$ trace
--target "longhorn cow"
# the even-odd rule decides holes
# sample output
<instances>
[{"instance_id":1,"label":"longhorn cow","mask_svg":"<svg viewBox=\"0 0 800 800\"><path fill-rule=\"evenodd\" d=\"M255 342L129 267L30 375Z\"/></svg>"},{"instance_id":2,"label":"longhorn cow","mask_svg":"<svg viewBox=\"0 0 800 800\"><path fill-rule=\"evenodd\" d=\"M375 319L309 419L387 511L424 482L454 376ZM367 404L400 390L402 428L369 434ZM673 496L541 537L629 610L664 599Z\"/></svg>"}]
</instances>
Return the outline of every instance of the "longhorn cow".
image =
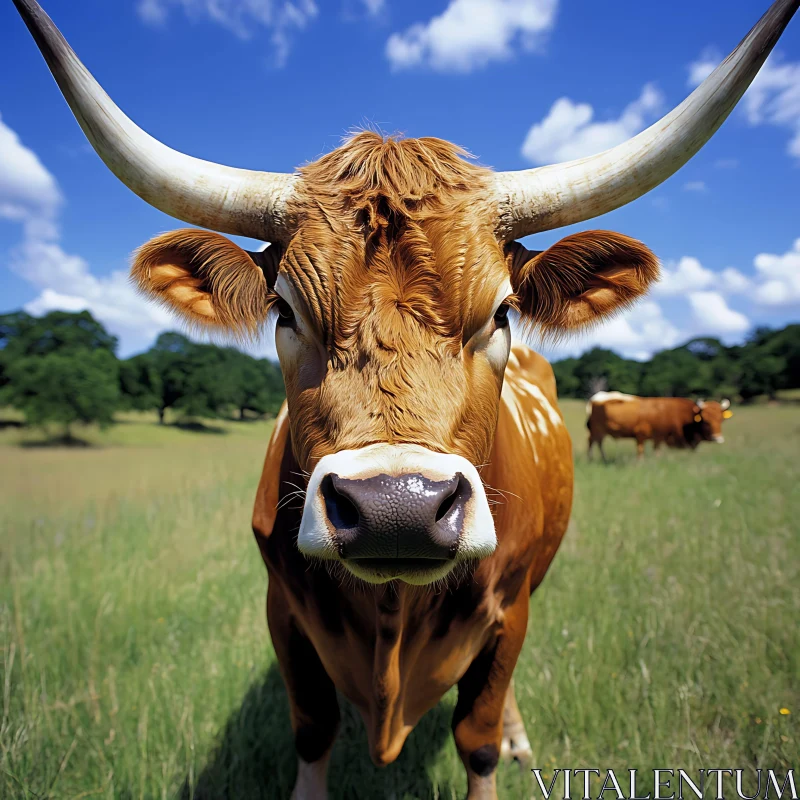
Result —
<instances>
[{"instance_id":1,"label":"longhorn cow","mask_svg":"<svg viewBox=\"0 0 800 800\"><path fill-rule=\"evenodd\" d=\"M276 343L288 395L267 451L252 526L268 572L267 617L289 698L298 762L294 798L325 797L326 768L339 721L337 689L358 708L366 726L371 756L378 766L395 760L415 723L456 683L459 694L452 726L472 800L495 797L495 768L502 753L523 758L531 754L511 677L526 633L530 595L546 574L567 526L572 500L573 469L570 440L559 412L552 369L541 356L511 342L508 315L513 308L523 324L557 335L595 323L637 299L658 277L658 261L643 244L614 232L588 231L568 236L543 252L527 250L516 239L594 218L639 198L674 173L706 143L736 105L795 12L800 0L777 0L731 55L678 107L631 140L589 158L523 171L493 172L470 161L460 149L435 138L396 140L365 132L291 175L236 169L179 154L139 129L103 92L35 0L14 0L74 114L97 153L121 181L155 208L198 227L157 236L134 255L133 276L141 290L192 322L240 333L256 332L273 308L277 312ZM220 234L235 234L271 242L265 252L248 253ZM302 509L290 502L299 475L304 476Z\"/></svg>"}]
</instances>

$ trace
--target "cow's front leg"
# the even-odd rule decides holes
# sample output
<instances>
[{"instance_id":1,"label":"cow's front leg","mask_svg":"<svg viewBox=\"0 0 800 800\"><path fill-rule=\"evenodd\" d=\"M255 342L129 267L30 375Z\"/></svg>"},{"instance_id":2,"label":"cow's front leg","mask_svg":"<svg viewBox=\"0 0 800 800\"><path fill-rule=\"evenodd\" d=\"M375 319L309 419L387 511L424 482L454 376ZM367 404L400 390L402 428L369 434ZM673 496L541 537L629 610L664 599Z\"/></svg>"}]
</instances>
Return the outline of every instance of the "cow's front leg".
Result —
<instances>
[{"instance_id":1,"label":"cow's front leg","mask_svg":"<svg viewBox=\"0 0 800 800\"><path fill-rule=\"evenodd\" d=\"M496 769L503 746L506 700L512 678L512 674L524 639L528 612L527 592L521 592L515 604L508 609L502 631L495 641L474 660L458 685L459 693L453 721L455 743L468 775L468 800L496 800Z\"/></svg>"},{"instance_id":2,"label":"cow's front leg","mask_svg":"<svg viewBox=\"0 0 800 800\"><path fill-rule=\"evenodd\" d=\"M515 696L513 677L506 692L503 715L503 735L501 749L501 757L507 760L517 760L521 767L527 767L532 760L532 752L525 727Z\"/></svg>"},{"instance_id":3,"label":"cow's front leg","mask_svg":"<svg viewBox=\"0 0 800 800\"><path fill-rule=\"evenodd\" d=\"M324 800L327 796L327 768L333 743L339 726L340 714L334 685L324 668L311 642L303 633L291 615L276 581L271 581L268 590L267 614L271 636L287 691L289 701L291 721L298 760L298 771L295 786L291 796L292 800Z\"/></svg>"}]
</instances>

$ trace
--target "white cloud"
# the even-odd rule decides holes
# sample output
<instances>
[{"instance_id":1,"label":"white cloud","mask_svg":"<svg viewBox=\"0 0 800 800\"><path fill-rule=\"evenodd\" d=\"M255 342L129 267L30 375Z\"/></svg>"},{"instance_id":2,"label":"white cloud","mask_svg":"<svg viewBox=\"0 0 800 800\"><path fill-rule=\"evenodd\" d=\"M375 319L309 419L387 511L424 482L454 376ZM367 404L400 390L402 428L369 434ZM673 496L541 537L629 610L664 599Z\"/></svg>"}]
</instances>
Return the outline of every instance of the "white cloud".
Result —
<instances>
[{"instance_id":1,"label":"white cloud","mask_svg":"<svg viewBox=\"0 0 800 800\"><path fill-rule=\"evenodd\" d=\"M675 267L669 265L662 267L661 279L653 288L653 293L662 296L673 296L682 295L687 292L707 288L715 282L715 273L703 267L699 260L693 257L683 256Z\"/></svg>"},{"instance_id":2,"label":"white cloud","mask_svg":"<svg viewBox=\"0 0 800 800\"><path fill-rule=\"evenodd\" d=\"M752 290L752 281L739 271L731 267L727 267L720 274L722 291L727 294L746 294Z\"/></svg>"},{"instance_id":3,"label":"white cloud","mask_svg":"<svg viewBox=\"0 0 800 800\"><path fill-rule=\"evenodd\" d=\"M666 318L659 304L651 300L644 300L622 313L583 333L579 333L552 348L553 357L562 358L571 355L577 355L595 346L609 348L626 357L643 361L659 350L675 346L686 338L677 327Z\"/></svg>"},{"instance_id":4,"label":"white cloud","mask_svg":"<svg viewBox=\"0 0 800 800\"><path fill-rule=\"evenodd\" d=\"M684 256L676 264L669 264L663 267L661 280L653 289L654 294L667 297L681 296L691 292L707 289L712 289L724 295L745 294L752 291L753 285L751 280L737 269L729 267L718 273L706 268L694 257Z\"/></svg>"},{"instance_id":5,"label":"white cloud","mask_svg":"<svg viewBox=\"0 0 800 800\"><path fill-rule=\"evenodd\" d=\"M143 334L146 339L152 338L153 331L163 330L172 324L171 315L164 309L140 296L129 281L127 271L116 271L105 277L97 277L90 272L88 263L79 256L66 253L57 242L50 242L27 238L12 254L11 265L12 270L42 291L38 297L25 307L31 313L39 314L59 308L66 310L87 310L117 333L135 334L139 338Z\"/></svg>"},{"instance_id":6,"label":"white cloud","mask_svg":"<svg viewBox=\"0 0 800 800\"><path fill-rule=\"evenodd\" d=\"M274 61L279 67L284 64L288 55L290 43L289 35L293 31L302 30L319 13L315 0L139 0L137 6L139 17L147 23L154 25L165 25L171 9L176 8L182 10L191 20L205 19L220 25L245 40L257 35L257 28L265 28L271 31L271 41L274 48ZM364 0L369 10L381 6L381 0Z\"/></svg>"},{"instance_id":7,"label":"white cloud","mask_svg":"<svg viewBox=\"0 0 800 800\"><path fill-rule=\"evenodd\" d=\"M548 164L580 158L598 153L623 142L640 132L651 121L655 119L663 103L663 96L654 84L647 84L643 88L640 96L623 110L619 118L601 122L593 122L595 110L589 103L575 103L570 98L562 97L555 102L545 118L531 127L522 146L522 155L535 164Z\"/></svg>"},{"instance_id":8,"label":"white cloud","mask_svg":"<svg viewBox=\"0 0 800 800\"><path fill-rule=\"evenodd\" d=\"M56 180L34 153L21 142L16 132L3 123L0 116L0 217L22 225L22 241L11 250L7 267L37 289L38 295L23 307L29 314L40 315L54 310L75 311L88 310L113 334L120 338L120 352L123 356L148 348L158 334L168 329L181 329L181 322L164 308L140 295L129 280L127 268L104 276L93 275L87 261L81 256L65 252L61 245L57 222L62 196ZM254 355L275 357L274 338L266 334L262 340L251 343L250 350Z\"/></svg>"},{"instance_id":9,"label":"white cloud","mask_svg":"<svg viewBox=\"0 0 800 800\"><path fill-rule=\"evenodd\" d=\"M786 62L781 60L780 56L772 54L767 60L745 94L742 103L742 107L749 123L754 126L761 125L770 125L789 129L791 137L787 149L791 156L800 159L800 62ZM712 50L706 50L698 60L689 65L689 85L693 87L699 84L721 61L719 54Z\"/></svg>"},{"instance_id":10,"label":"white cloud","mask_svg":"<svg viewBox=\"0 0 800 800\"><path fill-rule=\"evenodd\" d=\"M361 0L361 2L366 9L369 15L376 16L380 14L385 9L386 5L385 0Z\"/></svg>"},{"instance_id":11,"label":"white cloud","mask_svg":"<svg viewBox=\"0 0 800 800\"><path fill-rule=\"evenodd\" d=\"M722 60L719 52L712 48L707 48L696 61L689 64L688 70L689 74L687 80L687 84L690 88L694 88L704 81L714 70Z\"/></svg>"},{"instance_id":12,"label":"white cloud","mask_svg":"<svg viewBox=\"0 0 800 800\"><path fill-rule=\"evenodd\" d=\"M23 145L15 132L4 123L0 114L0 218L23 223L32 232L48 233L52 231L52 222L62 201L61 195L56 182L33 151Z\"/></svg>"},{"instance_id":13,"label":"white cloud","mask_svg":"<svg viewBox=\"0 0 800 800\"><path fill-rule=\"evenodd\" d=\"M22 242L11 250L9 268L40 291L39 295L25 307L29 313L40 314L57 309L72 311L87 309L113 333L122 336L125 348L146 347L157 333L174 324L166 311L146 301L137 294L122 271L103 277L93 276L85 260L79 256L67 253L61 248L57 220L62 198L57 182L38 158L0 118L0 217L22 224Z\"/></svg>"},{"instance_id":14,"label":"white cloud","mask_svg":"<svg viewBox=\"0 0 800 800\"><path fill-rule=\"evenodd\" d=\"M690 181L684 184L683 189L686 191L697 193L704 193L708 192L708 188L705 182L697 180L699 181Z\"/></svg>"},{"instance_id":15,"label":"white cloud","mask_svg":"<svg viewBox=\"0 0 800 800\"><path fill-rule=\"evenodd\" d=\"M729 308L721 293L714 291L697 291L689 293L688 298L693 314L694 321L698 327L698 333L721 336L743 334L751 327L750 322L745 315Z\"/></svg>"},{"instance_id":16,"label":"white cloud","mask_svg":"<svg viewBox=\"0 0 800 800\"><path fill-rule=\"evenodd\" d=\"M451 0L445 11L424 23L417 23L401 33L394 33L386 44L386 55L393 68L400 69L423 66L442 71L466 72L485 66L488 62L509 59L517 46L530 51L540 45L545 35L553 26L559 0Z\"/></svg>"},{"instance_id":17,"label":"white cloud","mask_svg":"<svg viewBox=\"0 0 800 800\"><path fill-rule=\"evenodd\" d=\"M758 277L763 281L756 289L755 298L757 302L763 305L772 307L783 306L800 306L800 238L794 241L793 249L782 255L762 253L755 257L754 264Z\"/></svg>"}]
</instances>

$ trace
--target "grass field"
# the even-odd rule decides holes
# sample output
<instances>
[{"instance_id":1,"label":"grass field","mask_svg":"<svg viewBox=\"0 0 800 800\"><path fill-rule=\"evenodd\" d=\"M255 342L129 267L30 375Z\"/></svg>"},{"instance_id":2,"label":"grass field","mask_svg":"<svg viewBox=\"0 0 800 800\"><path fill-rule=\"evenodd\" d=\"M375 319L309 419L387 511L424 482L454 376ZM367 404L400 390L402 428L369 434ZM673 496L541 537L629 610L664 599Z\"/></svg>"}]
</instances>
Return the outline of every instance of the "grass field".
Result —
<instances>
[{"instance_id":1,"label":"grass field","mask_svg":"<svg viewBox=\"0 0 800 800\"><path fill-rule=\"evenodd\" d=\"M34 798L288 797L295 767L286 703L264 619L265 572L248 524L269 430L269 423L218 424L210 433L164 428L133 417L107 432L89 436L98 448L58 449L17 445L23 434L13 429L0 432L0 637L2 656L0 747L0 796ZM576 497L571 528L544 584L533 599L529 631L516 674L518 699L535 754L535 765L550 773L553 768L797 767L800 760L800 474L800 406L739 408L725 429L727 444L649 457L638 467L632 442L609 443L610 465L586 463L582 403L563 403L576 448ZM359 719L346 707L330 775L333 798L462 798L467 784L448 729L455 698L452 691L413 733L397 763L381 771L371 765ZM513 765L499 768L500 797L531 796L531 778Z\"/></svg>"}]
</instances>

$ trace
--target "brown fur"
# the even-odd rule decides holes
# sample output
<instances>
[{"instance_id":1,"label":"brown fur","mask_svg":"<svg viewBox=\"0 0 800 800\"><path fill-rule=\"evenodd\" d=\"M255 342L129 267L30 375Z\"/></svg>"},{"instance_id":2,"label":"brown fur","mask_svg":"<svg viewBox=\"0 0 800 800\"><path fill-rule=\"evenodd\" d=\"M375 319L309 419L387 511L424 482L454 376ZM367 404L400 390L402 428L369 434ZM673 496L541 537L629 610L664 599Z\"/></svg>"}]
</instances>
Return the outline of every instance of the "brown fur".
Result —
<instances>
[{"instance_id":1,"label":"brown fur","mask_svg":"<svg viewBox=\"0 0 800 800\"><path fill-rule=\"evenodd\" d=\"M300 467L293 454L287 406L281 411L265 460L254 509L253 528L270 575L268 604L270 628L290 692L295 734L304 741L312 728L328 750L338 726L336 688L355 704L363 716L373 760L381 766L395 760L415 723L456 682L459 687L459 700L453 723L456 742L472 783L475 778L469 755L490 745L500 751L507 706L516 707L509 681L526 632L530 594L544 577L568 524L572 495L571 441L562 421L554 425L548 411L558 408L554 376L547 361L527 348L515 344L506 374L491 453L480 473L494 502L498 547L494 554L443 592L397 584L374 586L347 581L321 567L311 569L297 550L295 536L302 510L302 498L293 500ZM299 667L292 643L294 625L320 661ZM321 696L315 696L316 715L303 701L312 673L316 685L328 681ZM518 733L518 719L511 714L510 726ZM546 402L537 397L532 388L537 386Z\"/></svg>"},{"instance_id":2,"label":"brown fur","mask_svg":"<svg viewBox=\"0 0 800 800\"><path fill-rule=\"evenodd\" d=\"M470 391L459 357L464 340L491 315L494 294L507 273L485 207L489 172L462 159L463 151L439 139L387 140L367 131L301 171L302 183L293 213L298 220L298 232L288 245L281 266L302 298L325 347L331 368L323 381L286 376L294 446L304 470L325 454L381 441L421 444L443 452L456 452L481 463L487 458L492 435L479 420L494 417L499 388L493 375L479 374ZM430 408L444 402L453 413L432 418Z\"/></svg>"},{"instance_id":3,"label":"brown fur","mask_svg":"<svg viewBox=\"0 0 800 800\"><path fill-rule=\"evenodd\" d=\"M196 229L182 229L160 235L138 249L133 258L131 278L142 291L183 314L192 322L202 325L216 325L233 331L254 333L265 317L269 307L267 285L264 273L254 261L250 254L223 236L212 232Z\"/></svg>"},{"instance_id":4,"label":"brown fur","mask_svg":"<svg viewBox=\"0 0 800 800\"><path fill-rule=\"evenodd\" d=\"M558 336L572 329L591 324L629 306L642 294L643 289L659 279L659 263L655 255L639 241L610 231L586 231L567 236L544 252L532 252L515 242L507 246L507 256L524 319L547 334Z\"/></svg>"},{"instance_id":5,"label":"brown fur","mask_svg":"<svg viewBox=\"0 0 800 800\"><path fill-rule=\"evenodd\" d=\"M291 289L295 321L277 335L289 405L276 426L258 492L253 524L269 574L268 615L270 630L287 687L303 781L315 782L315 795L338 723L337 688L363 712L374 762L382 765L396 758L412 725L456 682L460 686L453 733L468 775L471 797L487 797L503 736L504 707L515 708L510 679L526 631L529 593L541 582L567 526L572 496L572 449L558 411L553 373L546 361L525 348L515 347L504 379L501 363L488 357L488 338L501 288L511 280L515 304L526 323L556 333L600 319L644 292L657 275L656 259L641 244L616 234L597 232L574 235L539 255L497 240L489 171L467 161L462 150L438 139L394 140L364 131L302 171L290 215L298 225L281 256L276 282ZM309 564L295 546L302 505L291 500L321 456L376 443L410 444L465 457L476 465L496 502L497 551L478 565L452 576L445 592L393 583L377 588ZM244 251L214 235L199 231L164 236L139 251L133 272L141 287L193 318L239 329L258 326L273 299L274 268L258 270Z\"/></svg>"},{"instance_id":6,"label":"brown fur","mask_svg":"<svg viewBox=\"0 0 800 800\"><path fill-rule=\"evenodd\" d=\"M490 172L465 161L465 151L439 139L385 139L373 132L361 132L338 149L299 171L303 180L293 209L301 234L287 246L286 267L300 278L309 304L330 338L330 345L339 359L351 348L367 311L376 308L389 314L387 329L402 327L405 320L431 328L437 336L460 340L462 315L470 312L462 307L464 272L484 259L497 259L499 244L481 230L481 213ZM318 280L308 277L309 265L317 271ZM395 331L384 338L391 340L399 334ZM467 302L480 301L469 293Z\"/></svg>"}]
</instances>

